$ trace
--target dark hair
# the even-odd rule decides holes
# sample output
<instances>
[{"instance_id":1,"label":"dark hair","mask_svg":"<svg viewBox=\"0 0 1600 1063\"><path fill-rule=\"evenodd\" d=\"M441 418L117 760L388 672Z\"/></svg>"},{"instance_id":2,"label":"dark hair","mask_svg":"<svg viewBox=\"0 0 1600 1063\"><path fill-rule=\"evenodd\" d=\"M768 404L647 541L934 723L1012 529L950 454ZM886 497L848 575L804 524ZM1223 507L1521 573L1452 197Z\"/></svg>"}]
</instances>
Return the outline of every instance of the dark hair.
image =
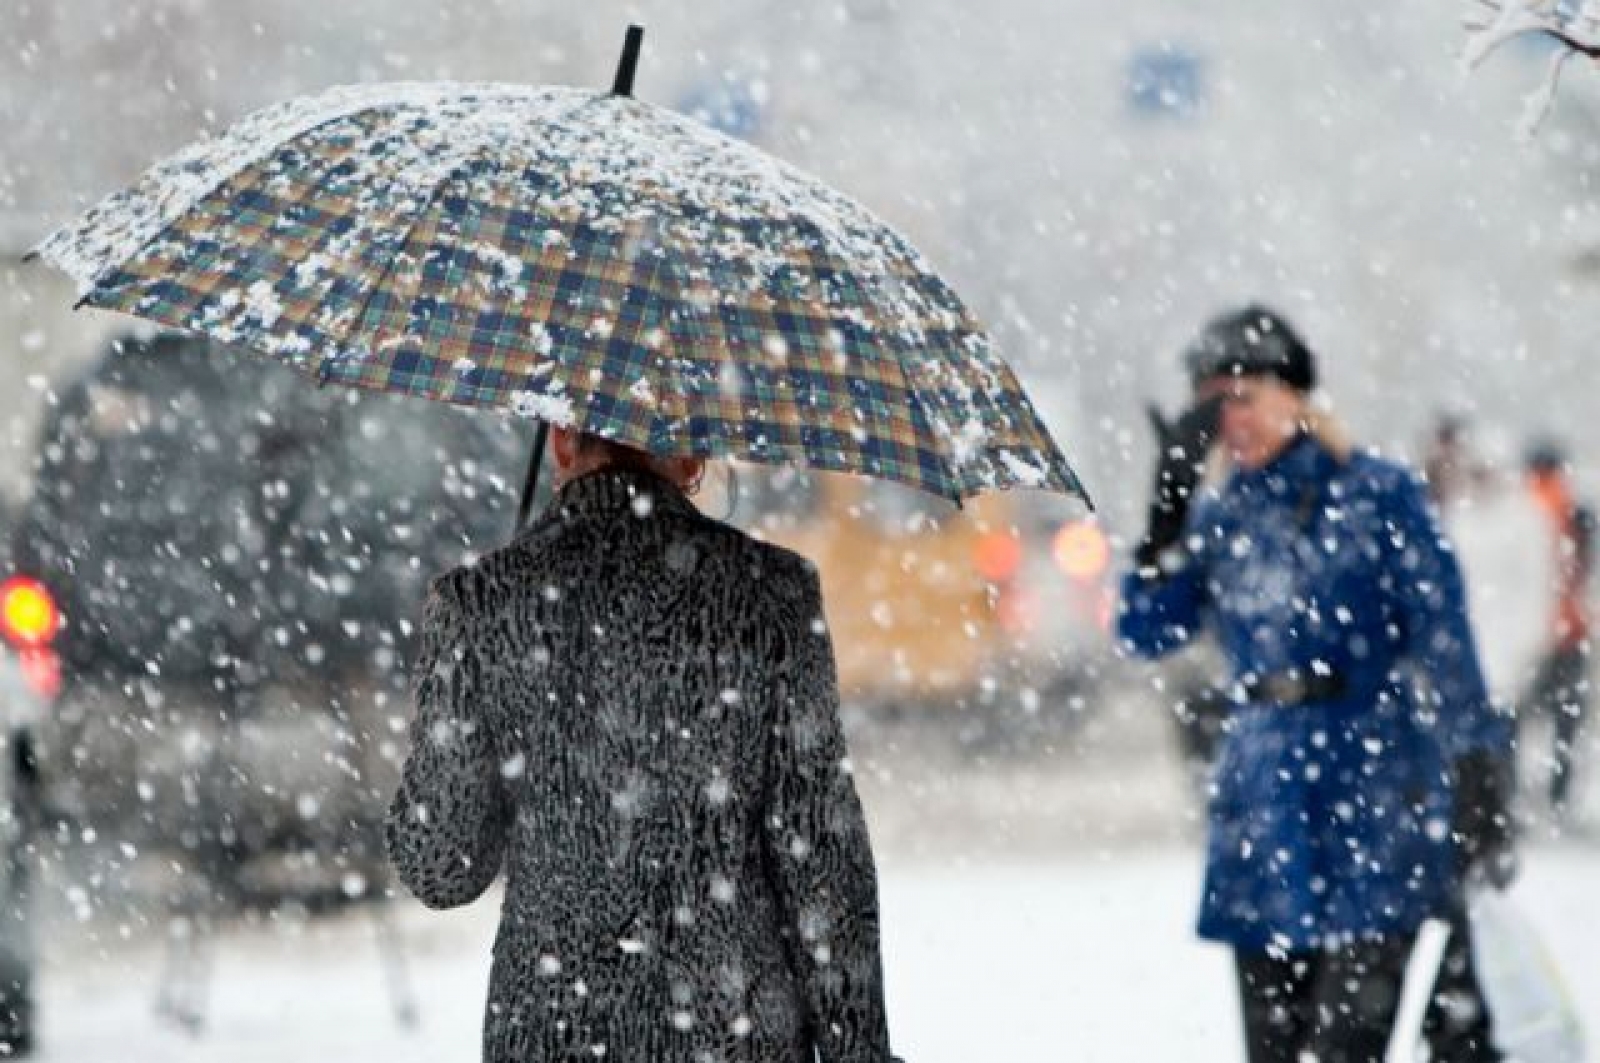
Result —
<instances>
[{"instance_id":1,"label":"dark hair","mask_svg":"<svg viewBox=\"0 0 1600 1063\"><path fill-rule=\"evenodd\" d=\"M576 453L589 453L603 448L608 449L620 448L621 445L596 434L585 432L577 432L573 438L573 445Z\"/></svg>"},{"instance_id":2,"label":"dark hair","mask_svg":"<svg viewBox=\"0 0 1600 1063\"><path fill-rule=\"evenodd\" d=\"M1194 386L1220 376L1271 375L1300 391L1311 391L1317 383L1315 360L1310 350L1284 317L1261 304L1251 304L1216 317L1209 321L1184 352L1184 361Z\"/></svg>"},{"instance_id":3,"label":"dark hair","mask_svg":"<svg viewBox=\"0 0 1600 1063\"><path fill-rule=\"evenodd\" d=\"M589 432L577 432L574 437L574 449L576 453L585 454L604 452L613 463L625 465L647 465L652 456L644 450Z\"/></svg>"},{"instance_id":4,"label":"dark hair","mask_svg":"<svg viewBox=\"0 0 1600 1063\"><path fill-rule=\"evenodd\" d=\"M1434 437L1443 442L1454 442L1459 440L1465 433L1468 427L1467 418L1462 414L1450 412L1441 412L1436 414L1434 422Z\"/></svg>"},{"instance_id":5,"label":"dark hair","mask_svg":"<svg viewBox=\"0 0 1600 1063\"><path fill-rule=\"evenodd\" d=\"M603 454L606 462L609 466L645 472L658 476L666 475L658 464L665 459L661 456L637 447L588 432L578 432L573 440L576 454Z\"/></svg>"},{"instance_id":6,"label":"dark hair","mask_svg":"<svg viewBox=\"0 0 1600 1063\"><path fill-rule=\"evenodd\" d=\"M1524 454L1524 464L1527 469L1534 472L1551 473L1564 470L1567 464L1567 457L1565 449L1559 441L1550 437L1542 437L1530 442Z\"/></svg>"}]
</instances>

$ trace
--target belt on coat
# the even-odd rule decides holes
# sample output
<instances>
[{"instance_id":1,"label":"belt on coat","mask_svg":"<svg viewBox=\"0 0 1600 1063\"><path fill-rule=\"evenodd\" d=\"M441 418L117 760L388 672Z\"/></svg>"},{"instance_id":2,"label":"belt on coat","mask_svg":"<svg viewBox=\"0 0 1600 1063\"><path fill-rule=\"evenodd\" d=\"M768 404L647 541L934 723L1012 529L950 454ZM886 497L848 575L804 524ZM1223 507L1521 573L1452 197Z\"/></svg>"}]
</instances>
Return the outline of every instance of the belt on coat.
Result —
<instances>
[{"instance_id":1,"label":"belt on coat","mask_svg":"<svg viewBox=\"0 0 1600 1063\"><path fill-rule=\"evenodd\" d=\"M1284 708L1289 708L1312 703L1336 700L1344 695L1348 687L1343 674L1331 671L1306 671L1292 669L1287 671L1262 675L1249 674L1239 679L1237 685L1247 703L1262 704Z\"/></svg>"}]
</instances>

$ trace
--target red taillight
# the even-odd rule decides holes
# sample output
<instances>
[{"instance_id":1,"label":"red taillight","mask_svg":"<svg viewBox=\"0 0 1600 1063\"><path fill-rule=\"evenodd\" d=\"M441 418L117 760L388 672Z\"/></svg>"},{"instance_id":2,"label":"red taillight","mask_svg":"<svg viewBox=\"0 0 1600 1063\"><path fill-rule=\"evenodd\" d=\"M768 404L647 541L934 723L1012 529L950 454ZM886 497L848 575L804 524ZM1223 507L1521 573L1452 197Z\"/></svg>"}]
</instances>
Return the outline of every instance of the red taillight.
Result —
<instances>
[{"instance_id":1,"label":"red taillight","mask_svg":"<svg viewBox=\"0 0 1600 1063\"><path fill-rule=\"evenodd\" d=\"M45 648L56 636L60 622L60 615L53 598L46 587L38 581L27 577L14 576L0 584L0 630L8 641L21 650Z\"/></svg>"},{"instance_id":2,"label":"red taillight","mask_svg":"<svg viewBox=\"0 0 1600 1063\"><path fill-rule=\"evenodd\" d=\"M1052 554L1057 565L1064 574L1073 579L1086 582L1098 579L1106 572L1111 560L1111 550L1106 535L1098 526L1087 521L1073 521L1062 526L1055 536L1052 545Z\"/></svg>"},{"instance_id":3,"label":"red taillight","mask_svg":"<svg viewBox=\"0 0 1600 1063\"><path fill-rule=\"evenodd\" d=\"M989 582L998 583L1006 581L1018 570L1022 557L1022 543L1017 535L1006 532L990 532L982 535L973 546L973 563L980 575Z\"/></svg>"},{"instance_id":4,"label":"red taillight","mask_svg":"<svg viewBox=\"0 0 1600 1063\"><path fill-rule=\"evenodd\" d=\"M60 692L62 684L61 662L55 651L47 647L28 647L19 651L19 658L22 671L25 680L34 693L47 700L53 700Z\"/></svg>"}]
</instances>

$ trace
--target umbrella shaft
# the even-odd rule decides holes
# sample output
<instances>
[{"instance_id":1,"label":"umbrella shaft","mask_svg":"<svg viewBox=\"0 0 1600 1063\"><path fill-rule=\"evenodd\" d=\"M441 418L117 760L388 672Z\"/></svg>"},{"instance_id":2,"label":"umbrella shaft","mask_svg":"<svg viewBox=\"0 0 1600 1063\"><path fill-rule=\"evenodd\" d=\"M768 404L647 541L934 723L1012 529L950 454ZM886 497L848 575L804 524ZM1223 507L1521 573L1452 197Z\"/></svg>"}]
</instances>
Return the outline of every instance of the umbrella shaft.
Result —
<instances>
[{"instance_id":1,"label":"umbrella shaft","mask_svg":"<svg viewBox=\"0 0 1600 1063\"><path fill-rule=\"evenodd\" d=\"M633 25L628 28L625 38L624 48L615 77L612 91L613 95L630 96L633 90L633 84L643 36L643 27Z\"/></svg>"},{"instance_id":2,"label":"umbrella shaft","mask_svg":"<svg viewBox=\"0 0 1600 1063\"><path fill-rule=\"evenodd\" d=\"M536 493L539 476L548 433L548 426L544 421L539 421L525 477L525 481L518 509L513 535L517 534L527 525Z\"/></svg>"}]
</instances>

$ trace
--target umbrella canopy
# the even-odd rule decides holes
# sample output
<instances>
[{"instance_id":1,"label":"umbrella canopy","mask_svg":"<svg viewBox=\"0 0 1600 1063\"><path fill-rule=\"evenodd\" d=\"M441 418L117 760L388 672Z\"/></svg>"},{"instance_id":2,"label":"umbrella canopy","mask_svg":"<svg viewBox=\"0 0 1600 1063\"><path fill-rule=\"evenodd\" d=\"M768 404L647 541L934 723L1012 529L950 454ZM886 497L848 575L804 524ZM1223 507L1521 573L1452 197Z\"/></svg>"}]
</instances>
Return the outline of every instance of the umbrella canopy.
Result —
<instances>
[{"instance_id":1,"label":"umbrella canopy","mask_svg":"<svg viewBox=\"0 0 1600 1063\"><path fill-rule=\"evenodd\" d=\"M164 162L42 243L36 252L77 279L85 302L247 347L331 382L512 411L659 453L797 464L893 479L957 501L981 489L1028 486L1084 495L1080 484L981 326L911 244L855 203L757 149L622 93L492 84L382 84L344 87L269 108Z\"/></svg>"}]
</instances>

